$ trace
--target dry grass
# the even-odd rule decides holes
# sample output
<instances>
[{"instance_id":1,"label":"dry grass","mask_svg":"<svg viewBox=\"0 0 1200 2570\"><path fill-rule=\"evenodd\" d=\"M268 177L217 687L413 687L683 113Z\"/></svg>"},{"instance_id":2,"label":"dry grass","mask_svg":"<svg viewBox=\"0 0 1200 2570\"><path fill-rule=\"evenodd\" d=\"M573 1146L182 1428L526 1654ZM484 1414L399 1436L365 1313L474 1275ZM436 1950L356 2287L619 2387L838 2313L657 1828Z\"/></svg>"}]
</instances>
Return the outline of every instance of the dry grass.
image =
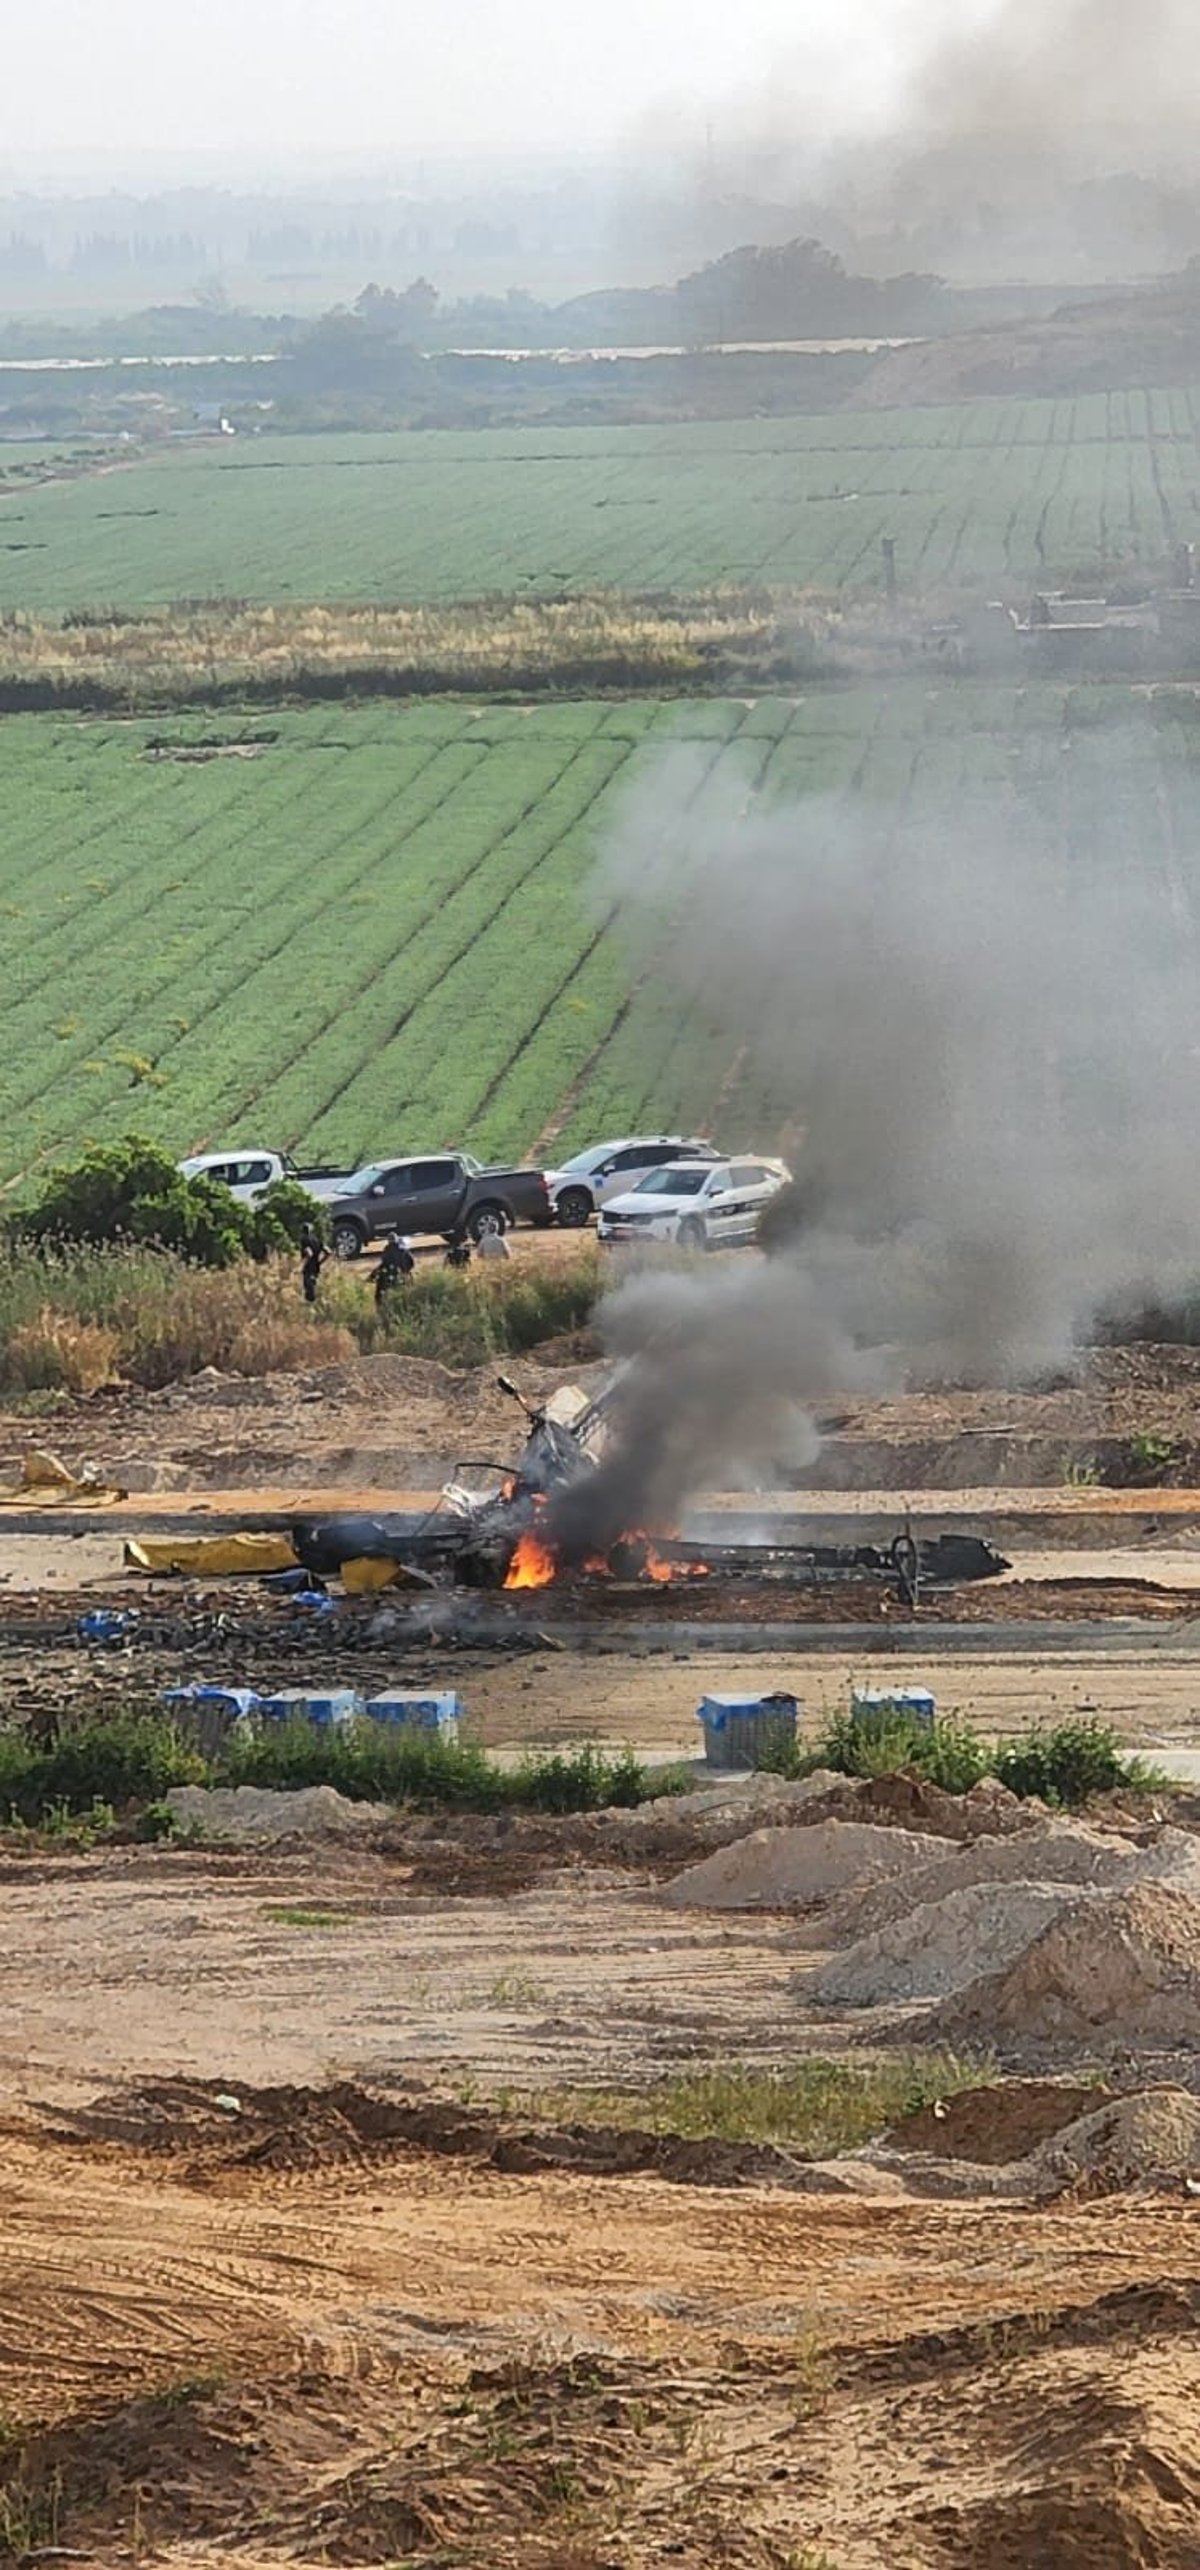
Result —
<instances>
[{"instance_id":1,"label":"dry grass","mask_svg":"<svg viewBox=\"0 0 1200 2570\"><path fill-rule=\"evenodd\" d=\"M0 1391L20 1396L57 1390L86 1394L119 1377L153 1389L212 1367L249 1376L345 1363L358 1355L360 1342L343 1322L311 1312L301 1302L295 1263L286 1259L219 1270L202 1269L148 1248L67 1251L49 1258L19 1246L0 1256Z\"/></svg>"},{"instance_id":2,"label":"dry grass","mask_svg":"<svg viewBox=\"0 0 1200 2570\"><path fill-rule=\"evenodd\" d=\"M115 1379L119 1371L120 1341L116 1332L107 1326L45 1307L32 1319L14 1327L3 1353L3 1374L9 1386L19 1394L39 1390L60 1390L89 1395Z\"/></svg>"},{"instance_id":3,"label":"dry grass","mask_svg":"<svg viewBox=\"0 0 1200 2570\"><path fill-rule=\"evenodd\" d=\"M309 1309L301 1300L298 1260L284 1257L212 1271L149 1247L77 1248L48 1253L12 1242L0 1251L0 1394L89 1393L118 1378L153 1390L211 1367L248 1377L340 1365L383 1349L467 1368L585 1328L602 1284L598 1257L586 1249L567 1266L542 1269L517 1263L492 1276L479 1269L458 1275L438 1266L422 1268L383 1318L376 1311L369 1279L330 1263L322 1276L318 1306Z\"/></svg>"},{"instance_id":4,"label":"dry grass","mask_svg":"<svg viewBox=\"0 0 1200 2570\"><path fill-rule=\"evenodd\" d=\"M57 623L14 612L0 620L0 705L167 708L189 704L283 700L358 693L526 692L761 684L815 673L817 650L800 601L750 590L714 591L689 599L643 598L616 593L520 603L481 601L435 607L184 605L127 617L77 616ZM160 754L203 756L204 744L163 744ZM216 746L253 755L253 743Z\"/></svg>"}]
</instances>

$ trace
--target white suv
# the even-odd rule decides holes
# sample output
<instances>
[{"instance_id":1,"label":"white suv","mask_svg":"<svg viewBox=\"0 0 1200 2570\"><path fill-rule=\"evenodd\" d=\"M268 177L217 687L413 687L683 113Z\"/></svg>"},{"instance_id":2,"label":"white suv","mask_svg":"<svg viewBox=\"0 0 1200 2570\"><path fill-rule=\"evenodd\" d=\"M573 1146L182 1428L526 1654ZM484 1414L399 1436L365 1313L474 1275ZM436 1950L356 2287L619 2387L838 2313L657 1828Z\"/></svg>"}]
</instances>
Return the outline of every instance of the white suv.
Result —
<instances>
[{"instance_id":1,"label":"white suv","mask_svg":"<svg viewBox=\"0 0 1200 2570\"><path fill-rule=\"evenodd\" d=\"M602 1242L671 1242L699 1249L744 1245L754 1240L762 1208L789 1181L791 1173L781 1161L749 1158L713 1163L683 1161L650 1170L633 1190L610 1201L601 1212L598 1230Z\"/></svg>"},{"instance_id":2,"label":"white suv","mask_svg":"<svg viewBox=\"0 0 1200 2570\"><path fill-rule=\"evenodd\" d=\"M660 1135L599 1143L580 1152L560 1169L545 1173L555 1219L562 1227L582 1227L613 1197L634 1187L642 1172L681 1160L716 1161L720 1156L716 1147L707 1141Z\"/></svg>"}]
</instances>

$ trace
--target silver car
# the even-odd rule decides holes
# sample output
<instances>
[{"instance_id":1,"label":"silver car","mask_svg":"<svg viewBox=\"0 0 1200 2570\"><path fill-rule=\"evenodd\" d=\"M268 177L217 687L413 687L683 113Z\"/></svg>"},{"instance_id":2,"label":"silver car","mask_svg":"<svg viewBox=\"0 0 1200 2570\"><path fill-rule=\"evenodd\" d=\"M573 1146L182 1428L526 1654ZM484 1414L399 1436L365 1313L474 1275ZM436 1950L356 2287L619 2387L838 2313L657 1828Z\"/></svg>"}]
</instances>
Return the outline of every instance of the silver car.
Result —
<instances>
[{"instance_id":1,"label":"silver car","mask_svg":"<svg viewBox=\"0 0 1200 2570\"><path fill-rule=\"evenodd\" d=\"M715 1146L706 1140L659 1135L598 1143L577 1154L563 1168L545 1173L555 1220L563 1227L581 1228L614 1196L634 1186L642 1174L654 1168L681 1161L715 1162L721 1156Z\"/></svg>"}]
</instances>

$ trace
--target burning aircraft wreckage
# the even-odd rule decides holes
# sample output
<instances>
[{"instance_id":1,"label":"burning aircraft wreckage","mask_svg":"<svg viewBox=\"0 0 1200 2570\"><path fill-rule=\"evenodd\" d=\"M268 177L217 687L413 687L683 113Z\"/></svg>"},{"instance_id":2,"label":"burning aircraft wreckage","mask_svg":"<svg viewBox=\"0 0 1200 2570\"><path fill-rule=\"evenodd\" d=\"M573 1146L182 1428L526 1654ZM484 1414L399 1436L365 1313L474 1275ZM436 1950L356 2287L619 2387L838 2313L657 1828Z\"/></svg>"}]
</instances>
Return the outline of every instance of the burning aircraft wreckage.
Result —
<instances>
[{"instance_id":1,"label":"burning aircraft wreckage","mask_svg":"<svg viewBox=\"0 0 1200 2570\"><path fill-rule=\"evenodd\" d=\"M889 1585L906 1604L916 1607L922 1588L990 1578L1010 1566L983 1538L951 1533L917 1541L906 1526L885 1546L710 1540L612 1523L602 1468L617 1426L621 1379L619 1374L594 1400L569 1387L535 1409L504 1375L498 1385L524 1410L529 1434L516 1462L464 1458L434 1509L425 1512L305 1518L294 1525L291 1536L299 1562L316 1575L341 1574L351 1562L392 1565L401 1584L424 1589L519 1592L582 1584L647 1585L761 1582L801 1586L865 1579ZM618 1433L637 1433L625 1414ZM469 1485L467 1474L485 1478L482 1489Z\"/></svg>"}]
</instances>

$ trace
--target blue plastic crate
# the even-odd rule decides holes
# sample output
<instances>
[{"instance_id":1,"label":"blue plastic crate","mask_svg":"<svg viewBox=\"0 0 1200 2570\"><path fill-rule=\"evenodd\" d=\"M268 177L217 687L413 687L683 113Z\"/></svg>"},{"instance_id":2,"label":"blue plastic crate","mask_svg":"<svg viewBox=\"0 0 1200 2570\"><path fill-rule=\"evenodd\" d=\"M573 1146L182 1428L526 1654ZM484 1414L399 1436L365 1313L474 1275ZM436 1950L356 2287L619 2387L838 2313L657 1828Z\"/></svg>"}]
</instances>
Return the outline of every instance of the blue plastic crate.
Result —
<instances>
[{"instance_id":1,"label":"blue plastic crate","mask_svg":"<svg viewBox=\"0 0 1200 2570\"><path fill-rule=\"evenodd\" d=\"M463 1708L459 1695L454 1690L420 1694L388 1690L368 1699L365 1706L366 1715L373 1720L434 1733L445 1740L456 1741Z\"/></svg>"},{"instance_id":2,"label":"blue plastic crate","mask_svg":"<svg viewBox=\"0 0 1200 2570\"><path fill-rule=\"evenodd\" d=\"M853 1689L851 1697L851 1721L894 1713L931 1727L936 1719L936 1704L934 1694L926 1688L910 1687L891 1689Z\"/></svg>"},{"instance_id":3,"label":"blue plastic crate","mask_svg":"<svg viewBox=\"0 0 1200 2570\"><path fill-rule=\"evenodd\" d=\"M710 1767L752 1769L795 1738L799 1700L789 1692L773 1690L766 1692L709 1694L703 1699L696 1717L704 1729L706 1762Z\"/></svg>"},{"instance_id":4,"label":"blue plastic crate","mask_svg":"<svg viewBox=\"0 0 1200 2570\"><path fill-rule=\"evenodd\" d=\"M340 1727L351 1723L364 1709L362 1695L355 1689L320 1690L300 1688L287 1688L259 1699L258 1711L265 1719L284 1720L299 1716L319 1726Z\"/></svg>"},{"instance_id":5,"label":"blue plastic crate","mask_svg":"<svg viewBox=\"0 0 1200 2570\"><path fill-rule=\"evenodd\" d=\"M161 1701L168 1706L183 1705L213 1704L231 1711L243 1720L259 1707L261 1700L256 1691L251 1688L194 1682L190 1685L163 1690Z\"/></svg>"}]
</instances>

